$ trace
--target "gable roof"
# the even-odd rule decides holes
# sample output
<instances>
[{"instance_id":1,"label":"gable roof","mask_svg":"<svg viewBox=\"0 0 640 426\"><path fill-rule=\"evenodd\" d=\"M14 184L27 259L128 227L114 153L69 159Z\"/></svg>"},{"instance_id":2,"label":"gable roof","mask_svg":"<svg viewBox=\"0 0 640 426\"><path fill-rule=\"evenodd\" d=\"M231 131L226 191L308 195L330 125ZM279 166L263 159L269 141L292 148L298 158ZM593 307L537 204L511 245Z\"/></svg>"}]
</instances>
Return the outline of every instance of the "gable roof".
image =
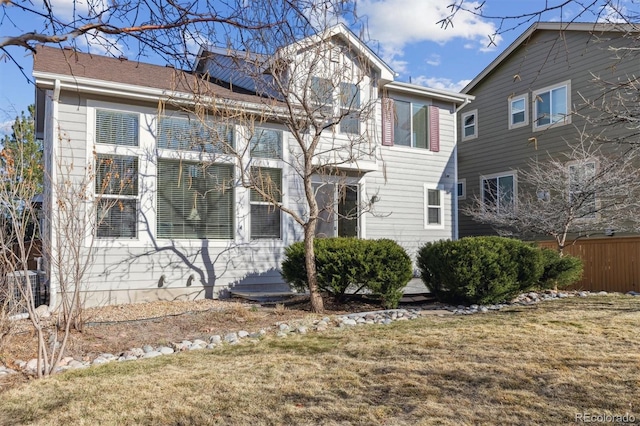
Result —
<instances>
[{"instance_id":1,"label":"gable roof","mask_svg":"<svg viewBox=\"0 0 640 426\"><path fill-rule=\"evenodd\" d=\"M638 26L631 24L615 24L593 23L578 23L574 22L570 23L554 22L538 22L533 24L513 42L479 74L468 84L461 90L461 93L469 93L478 84L488 76L505 60L522 45L524 44L538 31L548 30L562 32L583 32L592 34L596 34L608 32L620 32L624 33L631 32L638 32Z\"/></svg>"},{"instance_id":2,"label":"gable roof","mask_svg":"<svg viewBox=\"0 0 640 426\"><path fill-rule=\"evenodd\" d=\"M236 92L230 89L204 80L189 72L169 67L79 52L73 49L39 45L34 56L33 74L39 87L53 87L55 79L60 81L64 88L72 90L82 90L115 96L132 95L146 96L150 98L167 97L187 98L197 94L228 100L253 103L264 103L264 99L254 95Z\"/></svg>"}]
</instances>

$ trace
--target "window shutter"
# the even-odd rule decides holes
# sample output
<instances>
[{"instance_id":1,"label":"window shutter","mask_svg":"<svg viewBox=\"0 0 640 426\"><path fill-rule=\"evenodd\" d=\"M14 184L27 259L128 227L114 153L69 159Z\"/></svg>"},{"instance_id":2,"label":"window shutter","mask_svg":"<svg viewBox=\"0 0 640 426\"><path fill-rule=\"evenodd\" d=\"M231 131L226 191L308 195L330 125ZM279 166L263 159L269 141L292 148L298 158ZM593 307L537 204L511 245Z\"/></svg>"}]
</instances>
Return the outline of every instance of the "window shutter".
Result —
<instances>
[{"instance_id":1,"label":"window shutter","mask_svg":"<svg viewBox=\"0 0 640 426\"><path fill-rule=\"evenodd\" d=\"M390 98L382 98L382 146L394 146L394 100Z\"/></svg>"},{"instance_id":2,"label":"window shutter","mask_svg":"<svg viewBox=\"0 0 640 426\"><path fill-rule=\"evenodd\" d=\"M432 105L429 107L430 131L429 135L430 139L429 149L434 152L439 152L440 148L440 143L439 120L439 107Z\"/></svg>"}]
</instances>

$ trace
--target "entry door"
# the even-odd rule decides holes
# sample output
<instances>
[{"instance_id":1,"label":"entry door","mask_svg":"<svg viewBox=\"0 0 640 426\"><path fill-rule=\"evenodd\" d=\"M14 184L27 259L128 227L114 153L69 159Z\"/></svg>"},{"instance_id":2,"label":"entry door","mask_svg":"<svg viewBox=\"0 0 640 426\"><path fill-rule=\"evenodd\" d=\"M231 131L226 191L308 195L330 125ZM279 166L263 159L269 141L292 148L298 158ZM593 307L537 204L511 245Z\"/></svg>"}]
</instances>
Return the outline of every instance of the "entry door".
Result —
<instances>
[{"instance_id":1,"label":"entry door","mask_svg":"<svg viewBox=\"0 0 640 426\"><path fill-rule=\"evenodd\" d=\"M342 185L340 186L328 183L314 184L314 188L319 209L319 219L316 228L316 235L320 237L357 237L359 232L359 214L358 185Z\"/></svg>"}]
</instances>

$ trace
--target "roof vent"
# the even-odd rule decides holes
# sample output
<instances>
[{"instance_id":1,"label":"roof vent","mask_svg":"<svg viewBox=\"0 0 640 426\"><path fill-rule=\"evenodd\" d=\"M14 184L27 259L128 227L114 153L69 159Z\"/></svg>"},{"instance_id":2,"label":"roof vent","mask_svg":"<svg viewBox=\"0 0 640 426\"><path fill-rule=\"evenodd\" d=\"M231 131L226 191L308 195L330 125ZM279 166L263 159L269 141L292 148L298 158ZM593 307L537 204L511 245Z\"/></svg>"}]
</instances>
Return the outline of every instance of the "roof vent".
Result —
<instances>
[{"instance_id":1,"label":"roof vent","mask_svg":"<svg viewBox=\"0 0 640 426\"><path fill-rule=\"evenodd\" d=\"M175 68L174 65L170 64L165 64L166 69L167 68L171 68L173 69Z\"/></svg>"},{"instance_id":2,"label":"roof vent","mask_svg":"<svg viewBox=\"0 0 640 426\"><path fill-rule=\"evenodd\" d=\"M117 58L121 61L126 61L129 59L126 56L122 55Z\"/></svg>"}]
</instances>

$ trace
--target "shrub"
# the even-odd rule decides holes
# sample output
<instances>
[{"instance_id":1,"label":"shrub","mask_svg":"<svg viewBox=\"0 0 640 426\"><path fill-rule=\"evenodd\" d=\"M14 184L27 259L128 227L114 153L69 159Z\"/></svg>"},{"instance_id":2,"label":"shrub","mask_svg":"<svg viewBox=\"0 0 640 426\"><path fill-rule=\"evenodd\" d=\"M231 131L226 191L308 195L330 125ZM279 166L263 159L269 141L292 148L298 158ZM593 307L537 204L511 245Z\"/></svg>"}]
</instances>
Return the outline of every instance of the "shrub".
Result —
<instances>
[{"instance_id":1,"label":"shrub","mask_svg":"<svg viewBox=\"0 0 640 426\"><path fill-rule=\"evenodd\" d=\"M509 299L535 286L543 272L542 252L537 248L517 240L499 237L469 237L454 241L443 241L428 243L419 250L417 262L425 284L439 301L450 303L467 303L490 304Z\"/></svg>"},{"instance_id":2,"label":"shrub","mask_svg":"<svg viewBox=\"0 0 640 426\"><path fill-rule=\"evenodd\" d=\"M327 238L315 240L314 244L318 283L320 290L330 293L338 299L345 299L348 289L356 293L366 290L379 297L385 307L396 307L401 297L403 289L412 276L411 260L402 247L392 240L363 240L351 238ZM308 289L303 242L293 244L285 249L285 259L282 264L281 272L284 279L297 290L304 291Z\"/></svg>"},{"instance_id":3,"label":"shrub","mask_svg":"<svg viewBox=\"0 0 640 426\"><path fill-rule=\"evenodd\" d=\"M566 287L577 282L582 278L583 268L583 263L581 259L571 256L562 256L555 250L547 248L541 248L544 264L544 271L540 280L539 286L544 289L557 288L561 288Z\"/></svg>"}]
</instances>

